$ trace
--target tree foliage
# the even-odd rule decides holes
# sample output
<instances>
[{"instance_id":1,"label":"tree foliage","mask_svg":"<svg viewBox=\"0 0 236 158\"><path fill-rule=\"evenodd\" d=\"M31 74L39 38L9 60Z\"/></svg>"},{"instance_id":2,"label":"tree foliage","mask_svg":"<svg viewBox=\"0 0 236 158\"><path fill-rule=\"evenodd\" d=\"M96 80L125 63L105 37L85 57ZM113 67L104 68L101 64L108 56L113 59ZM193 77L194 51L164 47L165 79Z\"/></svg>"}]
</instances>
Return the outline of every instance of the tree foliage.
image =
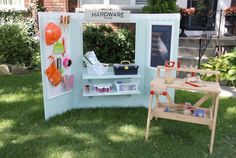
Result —
<instances>
[{"instance_id":1,"label":"tree foliage","mask_svg":"<svg viewBox=\"0 0 236 158\"><path fill-rule=\"evenodd\" d=\"M33 66L36 59L35 56L39 51L38 49L39 47L38 42L29 36L26 28L18 23L14 24L8 24L0 25L0 63L12 64L28 66L30 67Z\"/></svg>"},{"instance_id":2,"label":"tree foliage","mask_svg":"<svg viewBox=\"0 0 236 158\"><path fill-rule=\"evenodd\" d=\"M179 12L179 8L176 4L176 0L149 0L148 3L148 5L144 6L142 10L144 14L145 13L177 13Z\"/></svg>"},{"instance_id":3,"label":"tree foliage","mask_svg":"<svg viewBox=\"0 0 236 158\"><path fill-rule=\"evenodd\" d=\"M92 51L93 50L96 54L96 55L100 62L109 63L119 63L123 60L128 60L132 62L134 62L135 52L135 33L131 31L128 29L120 29L116 31L113 30L112 27L103 25L96 26L94 25L87 25L83 33L83 38L84 44L83 43L84 54L88 51Z\"/></svg>"}]
</instances>

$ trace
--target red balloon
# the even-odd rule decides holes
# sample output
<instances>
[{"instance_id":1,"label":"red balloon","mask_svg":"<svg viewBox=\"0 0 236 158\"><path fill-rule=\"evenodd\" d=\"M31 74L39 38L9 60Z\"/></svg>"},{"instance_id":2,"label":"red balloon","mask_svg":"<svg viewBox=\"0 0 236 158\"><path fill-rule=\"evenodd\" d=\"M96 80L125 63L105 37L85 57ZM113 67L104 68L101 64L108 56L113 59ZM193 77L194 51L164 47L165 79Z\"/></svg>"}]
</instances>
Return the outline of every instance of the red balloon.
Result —
<instances>
[{"instance_id":1,"label":"red balloon","mask_svg":"<svg viewBox=\"0 0 236 158\"><path fill-rule=\"evenodd\" d=\"M46 25L45 32L45 37L46 43L47 45L51 45L57 41L58 41L61 36L62 33L60 27L57 25L53 23L49 23Z\"/></svg>"}]
</instances>

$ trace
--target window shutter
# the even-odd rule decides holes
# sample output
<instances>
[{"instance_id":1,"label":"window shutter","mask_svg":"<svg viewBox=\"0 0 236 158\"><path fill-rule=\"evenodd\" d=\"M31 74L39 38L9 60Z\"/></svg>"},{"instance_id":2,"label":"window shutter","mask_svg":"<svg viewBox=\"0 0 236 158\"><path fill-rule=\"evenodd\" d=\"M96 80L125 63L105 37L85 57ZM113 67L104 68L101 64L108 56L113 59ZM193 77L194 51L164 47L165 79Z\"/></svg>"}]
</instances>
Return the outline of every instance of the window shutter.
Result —
<instances>
[{"instance_id":1,"label":"window shutter","mask_svg":"<svg viewBox=\"0 0 236 158\"><path fill-rule=\"evenodd\" d=\"M0 8L13 9L18 9L22 8L23 10L24 6L24 0L0 0Z\"/></svg>"},{"instance_id":2,"label":"window shutter","mask_svg":"<svg viewBox=\"0 0 236 158\"><path fill-rule=\"evenodd\" d=\"M20 0L0 0L0 4L2 5L15 6L21 6L24 1Z\"/></svg>"},{"instance_id":3,"label":"window shutter","mask_svg":"<svg viewBox=\"0 0 236 158\"><path fill-rule=\"evenodd\" d=\"M82 0L82 4L104 4L103 0Z\"/></svg>"},{"instance_id":4,"label":"window shutter","mask_svg":"<svg viewBox=\"0 0 236 158\"><path fill-rule=\"evenodd\" d=\"M236 6L236 0L232 0L231 2L231 6Z\"/></svg>"},{"instance_id":5,"label":"window shutter","mask_svg":"<svg viewBox=\"0 0 236 158\"><path fill-rule=\"evenodd\" d=\"M130 5L131 4L131 0L110 0L110 5Z\"/></svg>"},{"instance_id":6,"label":"window shutter","mask_svg":"<svg viewBox=\"0 0 236 158\"><path fill-rule=\"evenodd\" d=\"M147 4L148 0L136 0L136 5L143 5Z\"/></svg>"}]
</instances>

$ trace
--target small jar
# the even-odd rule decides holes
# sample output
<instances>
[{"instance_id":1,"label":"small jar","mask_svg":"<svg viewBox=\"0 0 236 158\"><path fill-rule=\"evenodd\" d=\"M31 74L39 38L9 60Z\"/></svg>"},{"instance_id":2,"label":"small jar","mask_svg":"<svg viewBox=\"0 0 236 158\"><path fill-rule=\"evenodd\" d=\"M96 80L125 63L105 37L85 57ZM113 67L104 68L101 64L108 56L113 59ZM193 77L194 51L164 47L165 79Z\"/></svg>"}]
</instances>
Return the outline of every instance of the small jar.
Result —
<instances>
[{"instance_id":1,"label":"small jar","mask_svg":"<svg viewBox=\"0 0 236 158\"><path fill-rule=\"evenodd\" d=\"M85 85L84 87L85 93L89 93L90 91L90 85Z\"/></svg>"}]
</instances>

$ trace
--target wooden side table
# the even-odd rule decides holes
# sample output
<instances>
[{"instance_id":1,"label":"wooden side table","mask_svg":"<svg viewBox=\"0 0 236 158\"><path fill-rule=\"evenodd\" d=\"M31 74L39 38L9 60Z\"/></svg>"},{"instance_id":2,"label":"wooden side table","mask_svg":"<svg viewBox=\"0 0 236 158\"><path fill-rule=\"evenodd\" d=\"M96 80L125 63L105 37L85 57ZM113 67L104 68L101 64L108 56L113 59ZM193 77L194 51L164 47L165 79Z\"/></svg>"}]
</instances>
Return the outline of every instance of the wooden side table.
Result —
<instances>
[{"instance_id":1,"label":"wooden side table","mask_svg":"<svg viewBox=\"0 0 236 158\"><path fill-rule=\"evenodd\" d=\"M211 137L210 141L209 152L212 153L213 149L214 140L216 127L217 114L219 102L219 96L221 89L218 80L220 73L217 71L212 71L204 70L189 68L169 68L162 66L157 66L157 78L152 81L151 80L150 101L148 111L147 124L146 128L145 139L147 140L149 135L150 121L154 118L160 118L174 120L181 121L209 126L211 133ZM169 95L167 91L168 89L172 89L188 91L195 92L200 92L205 95L192 106L195 109L201 109L205 112L203 117L199 117L192 115L187 115L182 113L176 112L176 109L182 108L185 106L182 104L176 104ZM169 73L173 74L173 72L184 72L197 74L200 73L200 74L215 75L217 80L214 82L202 81L198 83L192 83L186 82L186 80L182 78L173 78L173 82L167 84L166 74ZM200 106L211 97L212 98L212 105L208 108L200 108ZM162 102L159 100L159 96L165 96L167 101L168 102ZM163 69L165 76L161 77L160 73ZM154 97L156 98L154 102ZM167 110L172 110L170 111Z\"/></svg>"}]
</instances>

